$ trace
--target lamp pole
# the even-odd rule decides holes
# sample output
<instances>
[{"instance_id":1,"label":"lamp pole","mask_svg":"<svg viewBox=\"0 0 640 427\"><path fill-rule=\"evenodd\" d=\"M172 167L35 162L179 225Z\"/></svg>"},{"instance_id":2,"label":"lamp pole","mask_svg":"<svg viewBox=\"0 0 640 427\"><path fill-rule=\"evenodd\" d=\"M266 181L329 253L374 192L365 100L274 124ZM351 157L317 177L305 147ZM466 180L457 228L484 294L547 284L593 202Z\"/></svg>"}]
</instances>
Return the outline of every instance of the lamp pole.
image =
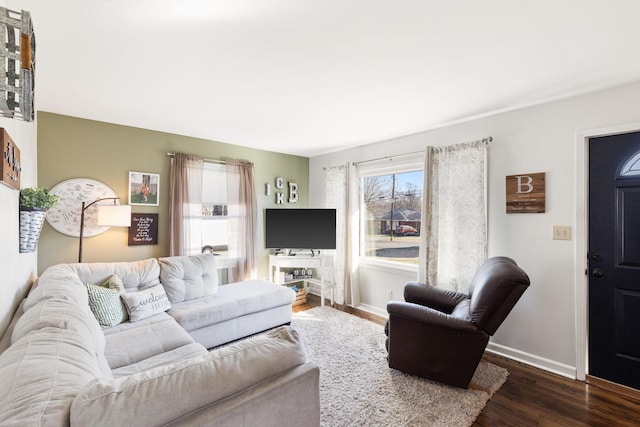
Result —
<instances>
[{"instance_id":1,"label":"lamp pole","mask_svg":"<svg viewBox=\"0 0 640 427\"><path fill-rule=\"evenodd\" d=\"M96 200L92 202L85 206L85 201L82 202L82 207L80 221L79 245L78 263L82 263L83 241L85 212L88 208L101 201L108 200L113 200L115 205L117 200L121 199L118 197L111 197L107 198L101 198Z\"/></svg>"}]
</instances>

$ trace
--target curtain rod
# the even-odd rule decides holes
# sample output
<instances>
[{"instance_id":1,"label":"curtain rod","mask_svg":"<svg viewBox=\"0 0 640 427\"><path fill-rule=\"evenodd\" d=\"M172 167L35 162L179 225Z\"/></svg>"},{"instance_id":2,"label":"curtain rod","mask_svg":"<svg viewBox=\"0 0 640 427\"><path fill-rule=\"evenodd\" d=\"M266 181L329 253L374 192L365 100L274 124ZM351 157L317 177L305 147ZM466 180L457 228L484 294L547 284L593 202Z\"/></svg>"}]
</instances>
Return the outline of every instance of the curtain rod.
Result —
<instances>
[{"instance_id":1,"label":"curtain rod","mask_svg":"<svg viewBox=\"0 0 640 427\"><path fill-rule=\"evenodd\" d=\"M356 162L352 163L355 165L358 165L366 163L384 160L391 160L400 157L409 156L419 154L424 154L424 150L420 151L402 154L392 156L388 156L372 159Z\"/></svg>"},{"instance_id":2,"label":"curtain rod","mask_svg":"<svg viewBox=\"0 0 640 427\"><path fill-rule=\"evenodd\" d=\"M410 153L401 154L393 156L388 156L357 162L352 163L357 166L358 165L366 163L378 161L383 160L391 160L396 158L401 157L419 154L424 154L424 149L423 151L419 151ZM490 135L489 137L483 138L480 140L483 142L490 143L494 140L493 139Z\"/></svg>"},{"instance_id":3,"label":"curtain rod","mask_svg":"<svg viewBox=\"0 0 640 427\"><path fill-rule=\"evenodd\" d=\"M224 160L212 159L204 158L203 161L208 163L225 164L226 164L226 161ZM175 155L175 153L168 152L167 155L168 156L173 158Z\"/></svg>"}]
</instances>

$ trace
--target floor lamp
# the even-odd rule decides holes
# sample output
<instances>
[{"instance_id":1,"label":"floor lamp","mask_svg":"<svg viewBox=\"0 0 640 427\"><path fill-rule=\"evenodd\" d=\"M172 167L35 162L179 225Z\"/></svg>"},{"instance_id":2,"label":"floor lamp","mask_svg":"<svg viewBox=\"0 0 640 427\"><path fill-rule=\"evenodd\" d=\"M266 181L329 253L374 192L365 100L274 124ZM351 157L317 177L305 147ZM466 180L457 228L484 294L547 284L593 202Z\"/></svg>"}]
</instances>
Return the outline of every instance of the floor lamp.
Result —
<instances>
[{"instance_id":1,"label":"floor lamp","mask_svg":"<svg viewBox=\"0 0 640 427\"><path fill-rule=\"evenodd\" d=\"M131 205L122 205L115 203L121 198L117 197L111 197L109 198L100 198L88 204L86 204L83 200L80 221L79 247L78 262L82 263L83 242L84 226L85 212L88 208L101 201L108 200L113 200L113 205L98 205L98 226L105 226L130 227L131 223Z\"/></svg>"}]
</instances>

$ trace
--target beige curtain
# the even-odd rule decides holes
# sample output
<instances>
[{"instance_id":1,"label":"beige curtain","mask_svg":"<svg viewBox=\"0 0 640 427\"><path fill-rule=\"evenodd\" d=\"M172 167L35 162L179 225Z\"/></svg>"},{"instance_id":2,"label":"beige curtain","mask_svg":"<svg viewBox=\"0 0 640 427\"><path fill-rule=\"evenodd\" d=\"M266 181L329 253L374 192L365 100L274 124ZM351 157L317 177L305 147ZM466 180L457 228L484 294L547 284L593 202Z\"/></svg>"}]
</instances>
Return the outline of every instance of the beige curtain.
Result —
<instances>
[{"instance_id":1,"label":"beige curtain","mask_svg":"<svg viewBox=\"0 0 640 427\"><path fill-rule=\"evenodd\" d=\"M170 256L186 255L199 252L200 236L195 241L195 234L199 234L199 227L194 227L194 221L198 221L202 213L202 188L203 158L198 156L180 153L176 153L171 159L170 176Z\"/></svg>"},{"instance_id":2,"label":"beige curtain","mask_svg":"<svg viewBox=\"0 0 640 427\"><path fill-rule=\"evenodd\" d=\"M254 175L254 167L252 163L227 160L226 164L227 174L227 186L228 214L230 226L229 256L239 260L233 271L233 282L257 277L256 264L256 221L257 217Z\"/></svg>"},{"instance_id":3,"label":"beige curtain","mask_svg":"<svg viewBox=\"0 0 640 427\"><path fill-rule=\"evenodd\" d=\"M421 235L419 280L434 286L466 293L469 283L479 266L487 259L486 178L486 167L487 139L443 147L427 147L425 154L423 205L423 226Z\"/></svg>"}]
</instances>

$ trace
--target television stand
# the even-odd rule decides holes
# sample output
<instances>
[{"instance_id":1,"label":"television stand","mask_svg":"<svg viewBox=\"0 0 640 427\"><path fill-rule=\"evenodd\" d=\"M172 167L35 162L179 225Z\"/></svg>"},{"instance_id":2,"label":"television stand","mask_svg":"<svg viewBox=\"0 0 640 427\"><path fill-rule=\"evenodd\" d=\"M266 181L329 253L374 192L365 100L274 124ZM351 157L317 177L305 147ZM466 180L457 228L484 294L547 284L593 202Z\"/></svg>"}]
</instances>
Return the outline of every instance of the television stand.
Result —
<instances>
[{"instance_id":1,"label":"television stand","mask_svg":"<svg viewBox=\"0 0 640 427\"><path fill-rule=\"evenodd\" d=\"M272 282L281 285L285 285L289 286L298 283L302 283L306 292L308 288L308 284L312 284L320 287L321 306L325 306L325 291L330 291L330 302L333 307L334 303L334 295L335 283L329 281L325 279L325 272L332 267L332 256L315 256L298 254L294 256L269 255L269 274ZM297 269L295 268L315 269L315 275L312 277L302 277L287 281L284 279L282 269Z\"/></svg>"}]
</instances>

